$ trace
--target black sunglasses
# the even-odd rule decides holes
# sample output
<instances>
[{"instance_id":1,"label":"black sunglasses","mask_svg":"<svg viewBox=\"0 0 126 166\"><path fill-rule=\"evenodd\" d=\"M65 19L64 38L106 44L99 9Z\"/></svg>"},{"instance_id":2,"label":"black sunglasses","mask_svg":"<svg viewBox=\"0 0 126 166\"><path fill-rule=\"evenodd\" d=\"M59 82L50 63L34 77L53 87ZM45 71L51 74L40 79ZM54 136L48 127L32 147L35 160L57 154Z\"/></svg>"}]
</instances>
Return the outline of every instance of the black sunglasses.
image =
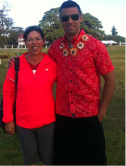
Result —
<instances>
[{"instance_id":1,"label":"black sunglasses","mask_svg":"<svg viewBox=\"0 0 126 166\"><path fill-rule=\"evenodd\" d=\"M70 16L72 20L77 21L79 19L79 15L77 14L71 14L73 15L68 16L70 15L65 15L61 16L62 23L63 22L67 22L69 19Z\"/></svg>"}]
</instances>

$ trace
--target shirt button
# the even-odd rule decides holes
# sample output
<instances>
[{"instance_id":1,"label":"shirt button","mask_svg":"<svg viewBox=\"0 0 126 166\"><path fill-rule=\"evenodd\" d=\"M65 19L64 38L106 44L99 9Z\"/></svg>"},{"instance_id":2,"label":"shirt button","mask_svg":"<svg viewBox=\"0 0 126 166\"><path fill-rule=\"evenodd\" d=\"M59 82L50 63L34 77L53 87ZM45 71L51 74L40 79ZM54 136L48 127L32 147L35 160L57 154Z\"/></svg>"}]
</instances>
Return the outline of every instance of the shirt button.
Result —
<instances>
[{"instance_id":1,"label":"shirt button","mask_svg":"<svg viewBox=\"0 0 126 166\"><path fill-rule=\"evenodd\" d=\"M69 59L72 60L72 58Z\"/></svg>"},{"instance_id":2,"label":"shirt button","mask_svg":"<svg viewBox=\"0 0 126 166\"><path fill-rule=\"evenodd\" d=\"M75 114L72 114L72 117L75 117Z\"/></svg>"},{"instance_id":3,"label":"shirt button","mask_svg":"<svg viewBox=\"0 0 126 166\"><path fill-rule=\"evenodd\" d=\"M69 81L72 82L72 80Z\"/></svg>"},{"instance_id":4,"label":"shirt button","mask_svg":"<svg viewBox=\"0 0 126 166\"><path fill-rule=\"evenodd\" d=\"M72 94L72 90L70 93Z\"/></svg>"},{"instance_id":5,"label":"shirt button","mask_svg":"<svg viewBox=\"0 0 126 166\"><path fill-rule=\"evenodd\" d=\"M36 77L33 78L36 79Z\"/></svg>"},{"instance_id":6,"label":"shirt button","mask_svg":"<svg viewBox=\"0 0 126 166\"><path fill-rule=\"evenodd\" d=\"M73 102L70 103L73 104Z\"/></svg>"},{"instance_id":7,"label":"shirt button","mask_svg":"<svg viewBox=\"0 0 126 166\"><path fill-rule=\"evenodd\" d=\"M69 70L72 71L72 69Z\"/></svg>"}]
</instances>

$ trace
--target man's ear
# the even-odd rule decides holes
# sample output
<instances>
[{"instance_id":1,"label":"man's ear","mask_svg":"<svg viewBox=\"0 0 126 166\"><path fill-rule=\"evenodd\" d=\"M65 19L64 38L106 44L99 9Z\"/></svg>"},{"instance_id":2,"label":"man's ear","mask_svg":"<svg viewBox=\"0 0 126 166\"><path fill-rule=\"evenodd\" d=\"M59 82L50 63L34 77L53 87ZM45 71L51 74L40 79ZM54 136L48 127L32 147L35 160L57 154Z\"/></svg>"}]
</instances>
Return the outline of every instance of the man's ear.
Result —
<instances>
[{"instance_id":1,"label":"man's ear","mask_svg":"<svg viewBox=\"0 0 126 166\"><path fill-rule=\"evenodd\" d=\"M83 20L82 13L80 16L80 22L84 21Z\"/></svg>"}]
</instances>

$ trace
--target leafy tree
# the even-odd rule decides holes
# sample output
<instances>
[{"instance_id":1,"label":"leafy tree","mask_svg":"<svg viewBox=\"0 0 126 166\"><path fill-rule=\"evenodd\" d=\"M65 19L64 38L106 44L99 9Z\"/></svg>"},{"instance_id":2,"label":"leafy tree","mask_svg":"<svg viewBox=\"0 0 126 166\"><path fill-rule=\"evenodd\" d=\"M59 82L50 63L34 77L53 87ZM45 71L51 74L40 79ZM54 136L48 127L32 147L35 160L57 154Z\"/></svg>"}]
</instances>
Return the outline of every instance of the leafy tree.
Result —
<instances>
[{"instance_id":1,"label":"leafy tree","mask_svg":"<svg viewBox=\"0 0 126 166\"><path fill-rule=\"evenodd\" d=\"M23 35L24 31L22 27L12 27L12 28L9 32L7 43L10 44L16 45L17 46L18 45L17 41L20 34L22 33Z\"/></svg>"},{"instance_id":2,"label":"leafy tree","mask_svg":"<svg viewBox=\"0 0 126 166\"><path fill-rule=\"evenodd\" d=\"M5 1L3 7L0 11L0 37L2 35L3 36L7 36L9 31L12 27L13 23L13 19L9 17L8 16L8 12L9 12L11 7L8 3L8 2Z\"/></svg>"},{"instance_id":3,"label":"leafy tree","mask_svg":"<svg viewBox=\"0 0 126 166\"><path fill-rule=\"evenodd\" d=\"M18 44L18 42L17 41L20 34L20 33L24 33L24 31L22 27L12 27L11 31L10 29L7 36L1 36L0 39L0 47L2 47L3 49L4 45L13 45L17 46Z\"/></svg>"},{"instance_id":4,"label":"leafy tree","mask_svg":"<svg viewBox=\"0 0 126 166\"><path fill-rule=\"evenodd\" d=\"M90 14L91 13L85 13L87 14L82 14L83 20L81 24L81 28L85 30L85 33L90 34L94 37L100 40L103 39L104 35L105 37L105 32L101 30L103 27L101 24L101 21L100 21L95 17Z\"/></svg>"},{"instance_id":5,"label":"leafy tree","mask_svg":"<svg viewBox=\"0 0 126 166\"><path fill-rule=\"evenodd\" d=\"M116 36L118 33L116 30L116 29L113 25L111 32L112 32L112 36Z\"/></svg>"},{"instance_id":6,"label":"leafy tree","mask_svg":"<svg viewBox=\"0 0 126 166\"><path fill-rule=\"evenodd\" d=\"M50 44L51 43L55 40L63 36L64 32L59 20L59 8L53 8L49 10L50 11L45 12L43 17L41 21L40 22L39 26L42 28L43 32L45 35L46 40L49 40Z\"/></svg>"},{"instance_id":7,"label":"leafy tree","mask_svg":"<svg viewBox=\"0 0 126 166\"><path fill-rule=\"evenodd\" d=\"M47 39L50 43L50 44L55 40L63 36L64 32L64 31L61 24L60 25L59 16L59 8L53 8L46 12L45 12L43 17L39 24L39 25L42 29L45 35L46 41ZM101 39L105 36L105 35L104 31L100 30L103 28L100 21L99 20L88 13L84 14L82 14L83 18L83 22L81 24L81 28L84 29L87 34L91 34L94 37L100 40Z\"/></svg>"},{"instance_id":8,"label":"leafy tree","mask_svg":"<svg viewBox=\"0 0 126 166\"><path fill-rule=\"evenodd\" d=\"M11 5L6 1L5 1L3 6L1 10L0 11L0 46L3 47L4 47L5 43L6 45L9 44L17 45L17 42L19 34L24 32L22 27L13 27L13 25L14 23L12 18L8 17L8 13L11 9Z\"/></svg>"},{"instance_id":9,"label":"leafy tree","mask_svg":"<svg viewBox=\"0 0 126 166\"><path fill-rule=\"evenodd\" d=\"M1 10L0 11L0 47L1 45L4 49L4 45L7 43L8 33L11 28L13 24L13 19L9 17L8 16L8 10L9 12L11 7L8 3L8 2L5 1L3 6ZM4 50L5 52L5 49Z\"/></svg>"},{"instance_id":10,"label":"leafy tree","mask_svg":"<svg viewBox=\"0 0 126 166\"><path fill-rule=\"evenodd\" d=\"M7 44L8 37L6 36L0 36L0 47L3 48L5 44Z\"/></svg>"}]
</instances>

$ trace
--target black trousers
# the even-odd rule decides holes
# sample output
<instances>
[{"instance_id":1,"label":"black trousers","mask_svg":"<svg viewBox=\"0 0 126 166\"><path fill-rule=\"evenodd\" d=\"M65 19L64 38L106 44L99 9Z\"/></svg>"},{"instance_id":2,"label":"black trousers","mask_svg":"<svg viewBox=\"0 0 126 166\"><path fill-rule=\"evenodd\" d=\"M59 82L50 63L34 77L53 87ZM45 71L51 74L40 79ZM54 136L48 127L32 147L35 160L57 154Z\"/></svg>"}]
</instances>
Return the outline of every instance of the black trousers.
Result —
<instances>
[{"instance_id":1,"label":"black trousers","mask_svg":"<svg viewBox=\"0 0 126 166\"><path fill-rule=\"evenodd\" d=\"M72 118L64 116L58 115L57 113L56 117L56 121L54 133L54 165L106 165L105 143L103 128L102 124L99 121L97 116L85 118Z\"/></svg>"}]
</instances>

